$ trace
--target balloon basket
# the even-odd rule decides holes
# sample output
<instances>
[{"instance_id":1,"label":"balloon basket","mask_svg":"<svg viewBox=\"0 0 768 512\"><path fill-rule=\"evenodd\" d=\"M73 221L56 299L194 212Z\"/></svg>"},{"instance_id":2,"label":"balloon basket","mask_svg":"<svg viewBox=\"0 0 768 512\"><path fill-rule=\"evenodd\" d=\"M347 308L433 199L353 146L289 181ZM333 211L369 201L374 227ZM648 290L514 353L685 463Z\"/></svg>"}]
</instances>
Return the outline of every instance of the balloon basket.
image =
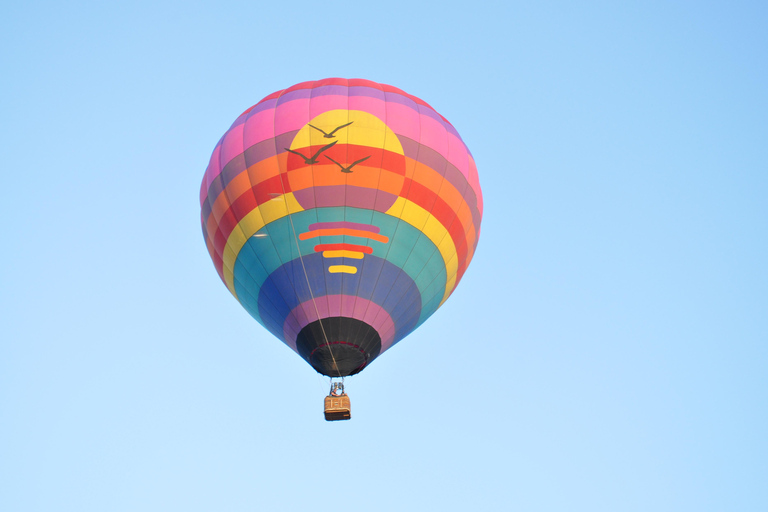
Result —
<instances>
[{"instance_id":1,"label":"balloon basket","mask_svg":"<svg viewBox=\"0 0 768 512\"><path fill-rule=\"evenodd\" d=\"M344 392L344 388L342 383L333 383L329 395L325 397L324 404L324 412L326 421L332 421L347 420L351 419L351 408L349 396Z\"/></svg>"}]
</instances>

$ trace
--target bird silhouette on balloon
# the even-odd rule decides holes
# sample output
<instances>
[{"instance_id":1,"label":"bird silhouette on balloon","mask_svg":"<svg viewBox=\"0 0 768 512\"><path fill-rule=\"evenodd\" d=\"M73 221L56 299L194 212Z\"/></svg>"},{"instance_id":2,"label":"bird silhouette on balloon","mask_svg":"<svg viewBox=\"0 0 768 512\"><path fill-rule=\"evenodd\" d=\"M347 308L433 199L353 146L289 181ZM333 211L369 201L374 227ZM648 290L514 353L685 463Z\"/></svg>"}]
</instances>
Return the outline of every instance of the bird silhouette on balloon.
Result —
<instances>
[{"instance_id":1,"label":"bird silhouette on balloon","mask_svg":"<svg viewBox=\"0 0 768 512\"><path fill-rule=\"evenodd\" d=\"M324 138L332 138L336 137L335 132L342 128L346 127L352 124L355 121L353 121L337 127L329 133L326 132L320 128L317 127L310 124L307 125L310 126L310 127L323 133Z\"/></svg>"},{"instance_id":2,"label":"bird silhouette on balloon","mask_svg":"<svg viewBox=\"0 0 768 512\"><path fill-rule=\"evenodd\" d=\"M303 158L305 164L310 165L316 164L318 163L317 159L321 153L329 149L335 145L338 141L333 142L324 146L317 151L312 157L307 157L298 151L292 150L288 148L283 148L289 152L295 154Z\"/></svg>"},{"instance_id":3,"label":"bird silhouette on balloon","mask_svg":"<svg viewBox=\"0 0 768 512\"><path fill-rule=\"evenodd\" d=\"M350 173L354 172L350 169L356 165L370 158L370 155L358 160L354 162L350 165L346 167L341 164L333 159L329 156L325 154L326 158L327 158L340 167L341 172L346 173Z\"/></svg>"}]
</instances>

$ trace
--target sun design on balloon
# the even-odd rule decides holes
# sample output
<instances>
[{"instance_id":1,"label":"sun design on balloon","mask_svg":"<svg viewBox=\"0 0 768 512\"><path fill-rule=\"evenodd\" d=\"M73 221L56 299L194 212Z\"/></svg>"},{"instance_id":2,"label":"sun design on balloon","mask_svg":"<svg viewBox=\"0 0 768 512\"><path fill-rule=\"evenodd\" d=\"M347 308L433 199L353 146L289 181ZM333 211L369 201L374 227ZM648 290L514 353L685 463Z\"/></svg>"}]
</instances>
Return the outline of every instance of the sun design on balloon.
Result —
<instances>
[{"instance_id":1,"label":"sun design on balloon","mask_svg":"<svg viewBox=\"0 0 768 512\"><path fill-rule=\"evenodd\" d=\"M284 148L289 154L286 164L289 185L299 205L306 210L327 207L352 207L385 212L394 204L403 187L406 166L403 149L396 135L378 118L366 112L351 110L332 110L315 117L297 132L289 148ZM373 252L372 242L387 244L391 239L382 233L378 225L340 220L312 223L308 230L299 234L299 240L320 239L313 249L331 262L326 269L331 273L357 274L359 268L354 262ZM334 262L343 257L342 263Z\"/></svg>"}]
</instances>

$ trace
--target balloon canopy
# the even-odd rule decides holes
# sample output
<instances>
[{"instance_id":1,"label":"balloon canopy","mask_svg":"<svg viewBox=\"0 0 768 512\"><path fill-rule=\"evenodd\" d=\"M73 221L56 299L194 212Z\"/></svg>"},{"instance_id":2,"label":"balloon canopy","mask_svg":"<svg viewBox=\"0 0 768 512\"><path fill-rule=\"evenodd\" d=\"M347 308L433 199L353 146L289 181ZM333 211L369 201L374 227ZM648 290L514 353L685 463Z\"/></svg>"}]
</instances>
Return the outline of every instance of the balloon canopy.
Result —
<instances>
[{"instance_id":1,"label":"balloon canopy","mask_svg":"<svg viewBox=\"0 0 768 512\"><path fill-rule=\"evenodd\" d=\"M478 242L483 205L478 175L473 158L454 127L425 102L394 87L365 80L336 78L304 83L271 94L239 116L214 149L200 189L202 231L213 263L225 285L249 314L325 376L345 376L357 373L424 322L454 291L472 258Z\"/></svg>"}]
</instances>

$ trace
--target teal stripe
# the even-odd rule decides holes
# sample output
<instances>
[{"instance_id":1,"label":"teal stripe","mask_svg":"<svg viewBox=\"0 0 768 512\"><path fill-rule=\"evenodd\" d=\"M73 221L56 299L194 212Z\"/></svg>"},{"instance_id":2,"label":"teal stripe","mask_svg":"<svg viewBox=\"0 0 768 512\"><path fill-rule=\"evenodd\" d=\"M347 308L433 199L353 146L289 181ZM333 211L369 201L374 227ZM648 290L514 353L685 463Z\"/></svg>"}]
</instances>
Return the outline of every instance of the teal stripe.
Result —
<instances>
[{"instance_id":1,"label":"teal stripe","mask_svg":"<svg viewBox=\"0 0 768 512\"><path fill-rule=\"evenodd\" d=\"M435 312L444 294L447 276L444 262L440 253L432 241L415 227L395 217L372 210L347 207L317 208L291 215L296 235L309 231L309 225L318 222L346 221L374 225L380 228L380 233L391 240L386 244L372 240L347 235L327 236L297 241L302 256L313 254L315 245L343 242L369 246L373 249L373 255L383 258L402 269L414 281L420 292L422 300L422 308L419 324ZM264 324L259 316L257 300L262 285L269 275L283 264L298 257L291 221L287 216L265 226L255 235L268 235L251 237L240 251L234 268L235 290L242 305L257 321Z\"/></svg>"}]
</instances>

